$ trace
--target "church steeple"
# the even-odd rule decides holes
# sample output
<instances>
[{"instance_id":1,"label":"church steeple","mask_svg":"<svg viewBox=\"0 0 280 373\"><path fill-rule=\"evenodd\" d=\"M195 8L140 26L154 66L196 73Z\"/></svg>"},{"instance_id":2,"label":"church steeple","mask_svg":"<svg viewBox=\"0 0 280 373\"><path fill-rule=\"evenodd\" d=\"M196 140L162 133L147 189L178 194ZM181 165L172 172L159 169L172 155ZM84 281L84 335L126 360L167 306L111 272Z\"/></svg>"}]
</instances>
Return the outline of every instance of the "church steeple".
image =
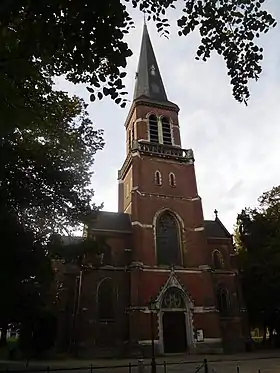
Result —
<instances>
[{"instance_id":1,"label":"church steeple","mask_svg":"<svg viewBox=\"0 0 280 373\"><path fill-rule=\"evenodd\" d=\"M140 55L139 59L134 92L134 100L145 97L152 100L160 102L168 102L167 96L165 90L156 59L148 32L146 23L144 23Z\"/></svg>"}]
</instances>

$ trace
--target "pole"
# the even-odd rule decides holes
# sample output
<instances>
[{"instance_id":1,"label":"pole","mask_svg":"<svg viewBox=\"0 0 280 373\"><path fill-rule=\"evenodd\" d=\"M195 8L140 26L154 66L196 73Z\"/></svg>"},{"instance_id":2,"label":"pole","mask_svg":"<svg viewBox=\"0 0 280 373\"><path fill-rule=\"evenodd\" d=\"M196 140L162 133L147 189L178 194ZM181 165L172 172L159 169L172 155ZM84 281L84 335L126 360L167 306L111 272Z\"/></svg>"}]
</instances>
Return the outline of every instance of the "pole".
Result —
<instances>
[{"instance_id":1,"label":"pole","mask_svg":"<svg viewBox=\"0 0 280 373\"><path fill-rule=\"evenodd\" d=\"M80 310L81 291L82 287L82 280L83 272L81 267L79 273L79 276L76 277L76 282L75 297L74 302L75 302L74 306L73 319L73 325L71 342L71 352L73 352L76 356L78 353L78 337L79 331L78 333Z\"/></svg>"},{"instance_id":2,"label":"pole","mask_svg":"<svg viewBox=\"0 0 280 373\"><path fill-rule=\"evenodd\" d=\"M78 355L79 334L80 312L81 293L82 288L83 272L82 268L80 269L79 280L78 291L77 306L75 331L75 354Z\"/></svg>"},{"instance_id":3,"label":"pole","mask_svg":"<svg viewBox=\"0 0 280 373\"><path fill-rule=\"evenodd\" d=\"M155 346L154 325L154 317L152 309L150 313L151 321L151 341L152 351L151 368L151 373L156 373L156 368L155 351Z\"/></svg>"},{"instance_id":4,"label":"pole","mask_svg":"<svg viewBox=\"0 0 280 373\"><path fill-rule=\"evenodd\" d=\"M207 359L204 359L204 371L205 373L209 373L208 364Z\"/></svg>"}]
</instances>

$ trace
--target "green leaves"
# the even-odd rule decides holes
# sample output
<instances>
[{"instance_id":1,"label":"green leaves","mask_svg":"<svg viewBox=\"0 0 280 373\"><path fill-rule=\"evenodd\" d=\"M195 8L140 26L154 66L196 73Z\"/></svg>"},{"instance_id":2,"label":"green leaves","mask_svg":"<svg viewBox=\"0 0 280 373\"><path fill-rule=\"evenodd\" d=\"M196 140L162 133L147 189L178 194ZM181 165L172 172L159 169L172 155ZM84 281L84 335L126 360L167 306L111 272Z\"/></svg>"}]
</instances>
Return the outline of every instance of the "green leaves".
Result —
<instances>
[{"instance_id":1,"label":"green leaves","mask_svg":"<svg viewBox=\"0 0 280 373\"><path fill-rule=\"evenodd\" d=\"M261 49L251 41L259 37L262 32L267 33L271 27L275 27L276 23L273 17L265 11L261 9L261 4L265 1L250 0L241 0L237 2L232 0L217 2L186 0L185 5L184 14L177 22L179 29L179 35L187 35L198 26L201 37L201 43L197 51L196 59L206 61L214 50L224 58L228 69L228 73L233 89L233 95L237 101L247 104L250 96L248 85L250 79L258 80L260 74L262 70L260 64L263 58Z\"/></svg>"},{"instance_id":2,"label":"green leaves","mask_svg":"<svg viewBox=\"0 0 280 373\"><path fill-rule=\"evenodd\" d=\"M243 289L250 319L253 325L263 324L280 330L279 319L275 325L275 318L280 308L280 304L278 295L280 290L280 231L279 227L280 215L280 187L274 187L273 189L263 194L259 199L260 205L257 209L245 209L238 215L235 239L239 264L239 268L242 274Z\"/></svg>"},{"instance_id":3,"label":"green leaves","mask_svg":"<svg viewBox=\"0 0 280 373\"><path fill-rule=\"evenodd\" d=\"M122 37L135 27L127 7L120 0L108 1L98 4L90 0L81 0L78 5L69 0L63 1L53 1L45 8L38 2L10 0L9 5L0 9L0 33L4 46L9 50L17 48L19 52L16 57L15 62L21 55L24 65L26 61L39 64L50 76L64 75L66 79L74 83L86 83L98 89L89 92L98 96L99 91L106 96L112 86L116 91L107 95L114 100L122 94L123 82L119 83L125 76L125 72L120 72L120 68L126 68L127 58L133 54ZM201 41L196 59L208 60L214 50L223 57L227 66L235 99L246 104L249 98L248 84L250 79L258 80L261 70L262 51L255 49L256 44L251 42L276 25L275 19L262 8L263 0L244 0L210 1L184 0L182 13L177 22L179 35L187 35L196 29L200 31ZM154 22L160 35L169 38L169 21L166 15L167 11L178 6L178 1L172 0L159 1L149 0L128 0L133 6L146 14L147 19ZM119 106L127 101L121 99ZM5 56L1 49L1 58ZM103 88L107 88L106 95Z\"/></svg>"}]
</instances>

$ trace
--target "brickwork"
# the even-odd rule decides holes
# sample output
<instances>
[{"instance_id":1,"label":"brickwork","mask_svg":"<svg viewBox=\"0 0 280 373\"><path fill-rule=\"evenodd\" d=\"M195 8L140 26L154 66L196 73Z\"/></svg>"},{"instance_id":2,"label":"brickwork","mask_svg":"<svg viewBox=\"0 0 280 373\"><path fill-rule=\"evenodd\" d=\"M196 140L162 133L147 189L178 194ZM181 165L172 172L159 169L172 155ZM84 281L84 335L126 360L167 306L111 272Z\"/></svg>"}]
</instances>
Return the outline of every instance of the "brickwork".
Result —
<instances>
[{"instance_id":1,"label":"brickwork","mask_svg":"<svg viewBox=\"0 0 280 373\"><path fill-rule=\"evenodd\" d=\"M105 235L111 251L107 261L83 274L80 298L79 313L78 342L83 349L98 355L98 350L107 349L108 355L144 353L151 349L151 338L155 339L157 353L162 354L173 348L178 352L201 352L206 353L241 350L246 334L245 318L241 311L243 304L238 274L235 268L232 238L217 217L214 221L204 221L202 203L198 192L192 151L182 149L178 116L179 107L168 101L145 25L142 42L147 44L141 50L139 69L148 68L154 73L150 76L138 70L136 92L126 123L126 158L122 167L118 172L119 192L118 210L120 219L129 218L129 226L122 230L112 223L98 228L88 227L92 235ZM70 328L78 269L69 276L65 273L65 290L60 299L59 309L68 304L60 332L61 336ZM114 319L102 321L98 315L99 285L107 278L112 279ZM158 237L158 221L165 214L169 214L175 223L176 236L170 241L165 233ZM166 250L176 250L178 261L163 265L159 260L159 253L163 246ZM153 134L149 115L153 115L157 133ZM221 309L226 306L226 313Z\"/></svg>"}]
</instances>

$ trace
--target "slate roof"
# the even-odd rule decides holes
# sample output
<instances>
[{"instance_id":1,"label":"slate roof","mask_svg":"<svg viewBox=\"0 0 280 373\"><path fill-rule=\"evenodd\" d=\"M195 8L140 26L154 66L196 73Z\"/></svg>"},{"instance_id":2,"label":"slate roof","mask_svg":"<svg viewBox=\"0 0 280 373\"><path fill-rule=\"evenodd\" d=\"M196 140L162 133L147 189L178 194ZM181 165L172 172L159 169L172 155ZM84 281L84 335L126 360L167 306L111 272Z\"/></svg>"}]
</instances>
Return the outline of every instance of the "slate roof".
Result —
<instances>
[{"instance_id":1,"label":"slate roof","mask_svg":"<svg viewBox=\"0 0 280 373\"><path fill-rule=\"evenodd\" d=\"M109 232L131 233L132 231L131 219L129 214L116 212L100 211L97 216L97 220L95 220L91 226L91 229ZM215 220L205 220L204 224L206 235L207 237L218 238L230 238L231 236L230 234L219 220L219 219Z\"/></svg>"},{"instance_id":2,"label":"slate roof","mask_svg":"<svg viewBox=\"0 0 280 373\"><path fill-rule=\"evenodd\" d=\"M134 93L134 100L135 100L141 97L145 97L155 101L164 102L168 102L166 93L157 62L153 49L152 44L148 32L146 24L144 24L140 53L137 72L136 77Z\"/></svg>"},{"instance_id":3,"label":"slate roof","mask_svg":"<svg viewBox=\"0 0 280 373\"><path fill-rule=\"evenodd\" d=\"M111 231L127 233L131 233L132 229L130 215L125 213L115 212L100 211L97 215L97 218L93 223L90 228L99 231L97 230L104 231Z\"/></svg>"},{"instance_id":4,"label":"slate roof","mask_svg":"<svg viewBox=\"0 0 280 373\"><path fill-rule=\"evenodd\" d=\"M217 219L215 220L205 220L204 223L205 232L207 237L210 238L230 238L231 236L230 234L220 221L221 220Z\"/></svg>"}]
</instances>

